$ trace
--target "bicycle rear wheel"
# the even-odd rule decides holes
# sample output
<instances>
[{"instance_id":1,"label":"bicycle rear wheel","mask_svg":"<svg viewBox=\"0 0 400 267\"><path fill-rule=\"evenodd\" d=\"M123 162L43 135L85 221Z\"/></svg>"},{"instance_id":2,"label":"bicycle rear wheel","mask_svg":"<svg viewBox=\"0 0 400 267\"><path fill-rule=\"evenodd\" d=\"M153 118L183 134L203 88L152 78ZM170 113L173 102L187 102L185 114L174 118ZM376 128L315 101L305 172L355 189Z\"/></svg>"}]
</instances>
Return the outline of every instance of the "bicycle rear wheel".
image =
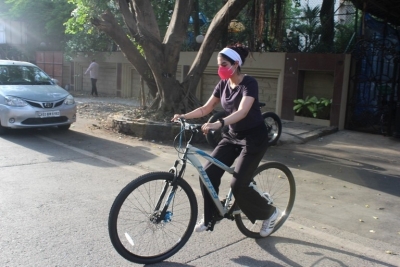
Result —
<instances>
[{"instance_id":1,"label":"bicycle rear wheel","mask_svg":"<svg viewBox=\"0 0 400 267\"><path fill-rule=\"evenodd\" d=\"M269 144L272 145L276 145L281 135L282 131L282 124L281 120L278 115L273 112L265 112L261 114L263 115L264 122L268 129Z\"/></svg>"},{"instance_id":2,"label":"bicycle rear wheel","mask_svg":"<svg viewBox=\"0 0 400 267\"><path fill-rule=\"evenodd\" d=\"M294 177L289 168L282 164L277 162L270 162L261 165L256 169L253 180L256 185L264 194L268 194L273 203L272 205L279 209L280 213L277 220L273 233L281 227L288 217L293 207L295 198L296 190ZM259 234L263 220L258 220L253 224L244 213L235 214L235 221L239 230L247 237L256 238L262 238Z\"/></svg>"},{"instance_id":3,"label":"bicycle rear wheel","mask_svg":"<svg viewBox=\"0 0 400 267\"><path fill-rule=\"evenodd\" d=\"M150 264L162 261L170 257L180 250L188 240L192 233L197 219L197 201L194 192L188 183L181 178L178 182L178 187L175 193L172 197L170 204L164 217L162 219L160 216L165 203L169 197L172 188L171 183L174 177L173 173L157 172L143 175L129 183L119 194L116 198L110 210L108 226L110 239L114 247L120 255L129 261L142 264Z\"/></svg>"}]
</instances>

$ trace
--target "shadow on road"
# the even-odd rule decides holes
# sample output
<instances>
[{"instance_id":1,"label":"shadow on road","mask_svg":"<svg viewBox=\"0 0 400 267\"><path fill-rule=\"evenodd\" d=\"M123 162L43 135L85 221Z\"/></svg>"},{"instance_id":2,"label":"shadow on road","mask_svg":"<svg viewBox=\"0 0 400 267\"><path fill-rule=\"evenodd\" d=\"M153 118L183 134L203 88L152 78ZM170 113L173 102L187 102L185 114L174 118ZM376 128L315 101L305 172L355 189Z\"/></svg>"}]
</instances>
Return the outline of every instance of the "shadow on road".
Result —
<instances>
[{"instance_id":1,"label":"shadow on road","mask_svg":"<svg viewBox=\"0 0 400 267\"><path fill-rule=\"evenodd\" d=\"M329 246L322 245L310 242L302 241L290 238L278 237L271 236L266 239L257 239L256 243L266 251L278 259L293 267L301 267L305 264L300 262L306 257L310 256L315 258L314 263L306 265L313 266L349 266L349 262L343 262L337 259L340 258L346 258L344 256L355 258L366 261L373 265L394 267L396 266L372 258ZM299 263L289 258L276 247L284 243L290 244L291 249L296 250L299 254L302 250L305 257L299 256ZM247 264L253 259L243 256L238 261L234 260L236 262L248 266L261 266L259 265L251 265ZM333 253L337 253L342 254L342 257L332 257ZM282 266L275 264L275 265L271 264L270 266ZM300 246L305 246L303 250ZM325 252L321 252L322 249Z\"/></svg>"},{"instance_id":2,"label":"shadow on road","mask_svg":"<svg viewBox=\"0 0 400 267\"><path fill-rule=\"evenodd\" d=\"M328 150L326 148L310 147L303 145L298 146L288 146L276 148L271 147L264 158L266 161L278 161L283 163L289 167L302 170L316 174L328 176L358 185L390 194L396 196L400 196L400 176L394 174L393 170L398 164L391 163L390 158L370 157L362 155L355 157L345 152Z\"/></svg>"},{"instance_id":3,"label":"shadow on road","mask_svg":"<svg viewBox=\"0 0 400 267\"><path fill-rule=\"evenodd\" d=\"M79 162L83 164L92 164L96 166L107 167L115 167L115 165L108 164L103 161L99 161L87 160L88 156L92 155L97 156L103 155L103 157L130 165L137 165L155 158L158 156L151 153L147 143L143 143L143 146L134 146L97 137L92 135L88 135L80 132L71 130L67 131L63 131L56 128L45 128L43 129L32 129L12 130L6 135L2 136L3 139L14 143L24 147L49 156L48 159L52 161L57 161L70 160L75 162ZM38 137L42 139L46 139L54 143L54 146L44 144ZM75 153L81 151L83 152L77 153Z\"/></svg>"}]
</instances>

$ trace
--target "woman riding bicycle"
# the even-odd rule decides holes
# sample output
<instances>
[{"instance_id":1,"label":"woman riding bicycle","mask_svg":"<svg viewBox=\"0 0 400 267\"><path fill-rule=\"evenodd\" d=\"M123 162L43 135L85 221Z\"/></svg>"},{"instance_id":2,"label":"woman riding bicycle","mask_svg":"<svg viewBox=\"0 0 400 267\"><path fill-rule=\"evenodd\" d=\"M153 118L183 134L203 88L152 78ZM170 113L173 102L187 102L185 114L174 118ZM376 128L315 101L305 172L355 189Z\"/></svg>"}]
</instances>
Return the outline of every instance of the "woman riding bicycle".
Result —
<instances>
[{"instance_id":1,"label":"woman riding bicycle","mask_svg":"<svg viewBox=\"0 0 400 267\"><path fill-rule=\"evenodd\" d=\"M208 115L220 103L226 112L226 117L214 123L206 123L201 127L204 134L212 130L217 130L225 125L229 125L229 132L223 133L223 137L211 155L228 166L232 165L236 159L235 171L231 182L231 186L236 202L242 211L253 223L257 220L264 220L259 234L264 237L272 233L278 213L275 207L269 204L266 197L253 189L252 179L253 173L259 164L268 147L268 133L259 107L258 90L258 84L255 78L241 73L241 67L249 53L246 48L238 46L224 48L219 53L217 59L219 68L218 73L221 79L215 88L212 95L205 105L185 114L175 114L173 120L180 118L189 119L199 118ZM204 201L204 218L198 222L195 228L195 232L212 231L217 218L215 218L216 208L206 189L201 185ZM217 192L219 188L224 171L208 161L205 167L206 172Z\"/></svg>"}]
</instances>

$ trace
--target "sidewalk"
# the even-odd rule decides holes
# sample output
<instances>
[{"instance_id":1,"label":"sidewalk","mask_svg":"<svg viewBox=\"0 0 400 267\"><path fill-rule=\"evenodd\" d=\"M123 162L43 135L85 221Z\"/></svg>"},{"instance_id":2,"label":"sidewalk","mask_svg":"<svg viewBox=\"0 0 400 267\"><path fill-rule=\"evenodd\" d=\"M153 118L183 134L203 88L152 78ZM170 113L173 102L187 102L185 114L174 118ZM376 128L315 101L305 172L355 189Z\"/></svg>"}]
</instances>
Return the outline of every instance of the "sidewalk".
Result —
<instances>
[{"instance_id":1,"label":"sidewalk","mask_svg":"<svg viewBox=\"0 0 400 267\"><path fill-rule=\"evenodd\" d=\"M282 133L280 138L278 142L278 145L288 144L292 143L303 144L309 141L337 132L338 128L335 126L328 126L330 127L314 125L286 120L282 120Z\"/></svg>"},{"instance_id":2,"label":"sidewalk","mask_svg":"<svg viewBox=\"0 0 400 267\"><path fill-rule=\"evenodd\" d=\"M303 144L309 141L314 140L327 135L334 133L338 130L337 127L333 126L328 127L315 125L285 120L282 120L282 133L277 145L292 144ZM134 107L139 105L137 101L133 99L127 99L115 97L101 97L75 96L75 99L78 104L95 102L96 103L117 104L130 106Z\"/></svg>"}]
</instances>

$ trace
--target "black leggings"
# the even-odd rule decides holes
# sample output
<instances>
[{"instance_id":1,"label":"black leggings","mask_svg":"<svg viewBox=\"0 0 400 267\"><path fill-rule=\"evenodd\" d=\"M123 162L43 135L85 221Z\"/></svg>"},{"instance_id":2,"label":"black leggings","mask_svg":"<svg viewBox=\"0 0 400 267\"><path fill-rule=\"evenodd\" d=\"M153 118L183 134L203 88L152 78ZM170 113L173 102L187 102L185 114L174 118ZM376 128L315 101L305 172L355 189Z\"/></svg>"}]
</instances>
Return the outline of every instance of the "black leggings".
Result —
<instances>
[{"instance_id":1,"label":"black leggings","mask_svg":"<svg viewBox=\"0 0 400 267\"><path fill-rule=\"evenodd\" d=\"M224 134L222 139L214 150L211 155L228 166L232 166L236 158L237 159L231 185L236 202L244 214L254 223L255 220L264 220L269 218L276 209L267 203L267 200L251 187L249 187L251 181L255 170L259 164L268 147L268 134L266 126L263 123L262 125L244 132L234 132L230 131ZM201 183L201 187L204 199L204 222L206 226L211 222L213 216L217 210L206 188ZM213 185L218 194L219 188L224 170L209 162L205 166L205 170Z\"/></svg>"}]
</instances>

